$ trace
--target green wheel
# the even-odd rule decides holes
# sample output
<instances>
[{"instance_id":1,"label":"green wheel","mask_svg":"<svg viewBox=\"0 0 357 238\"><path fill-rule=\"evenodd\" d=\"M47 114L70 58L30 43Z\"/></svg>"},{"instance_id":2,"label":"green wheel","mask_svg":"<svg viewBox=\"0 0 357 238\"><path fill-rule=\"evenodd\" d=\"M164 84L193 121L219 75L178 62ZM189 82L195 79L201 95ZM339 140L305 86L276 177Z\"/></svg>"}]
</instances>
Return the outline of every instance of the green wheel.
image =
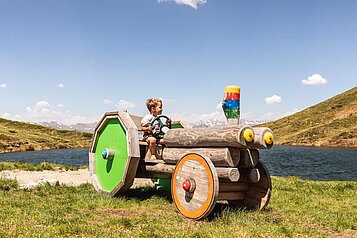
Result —
<instances>
[{"instance_id":1,"label":"green wheel","mask_svg":"<svg viewBox=\"0 0 357 238\"><path fill-rule=\"evenodd\" d=\"M114 196L127 190L132 186L137 169L140 157L139 149L138 130L128 113L122 112L112 112L110 113L106 113L98 124L94 133L89 154L89 161L90 173L93 185L99 191Z\"/></svg>"}]
</instances>

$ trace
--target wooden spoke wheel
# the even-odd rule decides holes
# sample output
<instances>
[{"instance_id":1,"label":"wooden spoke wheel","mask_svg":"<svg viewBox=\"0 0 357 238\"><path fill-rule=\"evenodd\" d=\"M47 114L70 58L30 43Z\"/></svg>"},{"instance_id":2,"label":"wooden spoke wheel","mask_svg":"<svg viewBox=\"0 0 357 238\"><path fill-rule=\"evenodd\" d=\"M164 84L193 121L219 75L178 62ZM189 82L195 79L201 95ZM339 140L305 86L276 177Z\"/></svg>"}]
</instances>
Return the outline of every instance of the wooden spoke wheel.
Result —
<instances>
[{"instance_id":1,"label":"wooden spoke wheel","mask_svg":"<svg viewBox=\"0 0 357 238\"><path fill-rule=\"evenodd\" d=\"M171 183L172 197L178 211L187 218L198 220L202 219L208 216L215 206L217 200L219 189L218 175L212 161L194 153L186 155L179 160L173 174Z\"/></svg>"},{"instance_id":2,"label":"wooden spoke wheel","mask_svg":"<svg viewBox=\"0 0 357 238\"><path fill-rule=\"evenodd\" d=\"M257 209L260 210L266 208L270 200L271 195L272 191L272 184L270 175L267 168L265 166L260 160L255 167L259 170L260 176L260 180L256 183L248 183L249 188L245 193L243 200L229 201L227 202L231 205L253 209Z\"/></svg>"}]
</instances>

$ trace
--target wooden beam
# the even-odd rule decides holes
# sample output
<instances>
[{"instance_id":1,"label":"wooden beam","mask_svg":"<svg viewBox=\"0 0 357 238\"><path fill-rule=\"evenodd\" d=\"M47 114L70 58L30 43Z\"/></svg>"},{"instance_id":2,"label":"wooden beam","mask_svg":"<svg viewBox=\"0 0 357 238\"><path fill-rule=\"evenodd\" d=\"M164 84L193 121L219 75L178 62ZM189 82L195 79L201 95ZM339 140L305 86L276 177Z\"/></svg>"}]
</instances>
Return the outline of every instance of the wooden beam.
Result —
<instances>
[{"instance_id":1,"label":"wooden beam","mask_svg":"<svg viewBox=\"0 0 357 238\"><path fill-rule=\"evenodd\" d=\"M203 156L211 160L215 166L220 167L236 167L239 162L241 153L238 148L164 148L162 158L166 163L171 164L175 164L185 155L189 153L195 153Z\"/></svg>"}]
</instances>

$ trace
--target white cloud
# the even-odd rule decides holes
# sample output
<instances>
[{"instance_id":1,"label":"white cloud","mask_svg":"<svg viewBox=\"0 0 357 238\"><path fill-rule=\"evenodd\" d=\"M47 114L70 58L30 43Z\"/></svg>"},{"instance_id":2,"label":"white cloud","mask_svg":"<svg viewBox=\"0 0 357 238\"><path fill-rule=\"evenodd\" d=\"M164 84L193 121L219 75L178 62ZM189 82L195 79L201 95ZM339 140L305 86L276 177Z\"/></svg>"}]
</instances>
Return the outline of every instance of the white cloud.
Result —
<instances>
[{"instance_id":1,"label":"white cloud","mask_svg":"<svg viewBox=\"0 0 357 238\"><path fill-rule=\"evenodd\" d=\"M201 114L189 114L185 112L173 112L168 114L168 116L174 120L180 120L184 121L188 123L192 123L200 121L206 121L213 120L226 121L226 119L224 115L223 110L218 111L217 109L217 111Z\"/></svg>"},{"instance_id":2,"label":"white cloud","mask_svg":"<svg viewBox=\"0 0 357 238\"><path fill-rule=\"evenodd\" d=\"M62 103L60 103L56 105L56 107L61 108L65 107L64 106L64 104Z\"/></svg>"},{"instance_id":3,"label":"white cloud","mask_svg":"<svg viewBox=\"0 0 357 238\"><path fill-rule=\"evenodd\" d=\"M103 99L103 103L107 105L113 104L113 101L108 99Z\"/></svg>"},{"instance_id":4,"label":"white cloud","mask_svg":"<svg viewBox=\"0 0 357 238\"><path fill-rule=\"evenodd\" d=\"M207 0L156 0L159 2L157 3L166 2L174 2L179 5L187 5L195 9L197 9L199 4L203 5L207 3Z\"/></svg>"},{"instance_id":5,"label":"white cloud","mask_svg":"<svg viewBox=\"0 0 357 238\"><path fill-rule=\"evenodd\" d=\"M4 89L8 87L7 86L6 84L0 84L0 89Z\"/></svg>"},{"instance_id":6,"label":"white cloud","mask_svg":"<svg viewBox=\"0 0 357 238\"><path fill-rule=\"evenodd\" d=\"M45 101L38 101L32 106L28 106L25 108L25 112L21 114L11 115L7 113L2 114L1 116L7 119L20 121L31 122L49 122L54 121L59 122L66 125L72 125L78 123L91 123L97 121L101 118L101 115L98 115L90 117L86 117L69 111L65 109L64 105L62 103L55 105L57 106L52 106L49 102Z\"/></svg>"},{"instance_id":7,"label":"white cloud","mask_svg":"<svg viewBox=\"0 0 357 238\"><path fill-rule=\"evenodd\" d=\"M58 85L57 83L57 87L62 88L64 88L64 84L63 83L59 83Z\"/></svg>"},{"instance_id":8,"label":"white cloud","mask_svg":"<svg viewBox=\"0 0 357 238\"><path fill-rule=\"evenodd\" d=\"M280 103L282 101L282 97L281 97L277 95L272 95L274 96L268 97L265 99L267 105L272 105L276 103Z\"/></svg>"},{"instance_id":9,"label":"white cloud","mask_svg":"<svg viewBox=\"0 0 357 238\"><path fill-rule=\"evenodd\" d=\"M130 102L122 99L120 100L116 103L116 108L117 106L118 110L128 110L130 108L135 108L135 106L136 106L134 102Z\"/></svg>"},{"instance_id":10,"label":"white cloud","mask_svg":"<svg viewBox=\"0 0 357 238\"><path fill-rule=\"evenodd\" d=\"M302 80L302 84L305 85L320 85L327 84L327 80L322 76L319 74L314 74L310 76L309 76L307 80Z\"/></svg>"}]
</instances>

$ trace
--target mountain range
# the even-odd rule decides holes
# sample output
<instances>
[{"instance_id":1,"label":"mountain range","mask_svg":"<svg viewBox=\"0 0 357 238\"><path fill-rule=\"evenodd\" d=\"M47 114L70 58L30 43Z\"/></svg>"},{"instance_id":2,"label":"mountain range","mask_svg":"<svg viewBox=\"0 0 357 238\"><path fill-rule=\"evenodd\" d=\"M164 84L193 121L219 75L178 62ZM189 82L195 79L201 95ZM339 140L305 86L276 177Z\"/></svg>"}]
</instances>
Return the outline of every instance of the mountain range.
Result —
<instances>
[{"instance_id":1,"label":"mountain range","mask_svg":"<svg viewBox=\"0 0 357 238\"><path fill-rule=\"evenodd\" d=\"M99 122L87 123L79 123L72 125L68 126L56 121L53 121L49 122L41 122L37 124L50 128L61 130L81 131L84 132L93 133L98 123ZM212 120L206 120L204 121L202 120L190 123L189 123L192 127L197 128L208 127L219 126L227 124L225 121L214 119L210 119ZM265 123L268 121L258 120L251 120L241 119L239 124L247 125L251 125L251 126L260 124ZM136 117L140 117L136 116L134 117Z\"/></svg>"}]
</instances>

